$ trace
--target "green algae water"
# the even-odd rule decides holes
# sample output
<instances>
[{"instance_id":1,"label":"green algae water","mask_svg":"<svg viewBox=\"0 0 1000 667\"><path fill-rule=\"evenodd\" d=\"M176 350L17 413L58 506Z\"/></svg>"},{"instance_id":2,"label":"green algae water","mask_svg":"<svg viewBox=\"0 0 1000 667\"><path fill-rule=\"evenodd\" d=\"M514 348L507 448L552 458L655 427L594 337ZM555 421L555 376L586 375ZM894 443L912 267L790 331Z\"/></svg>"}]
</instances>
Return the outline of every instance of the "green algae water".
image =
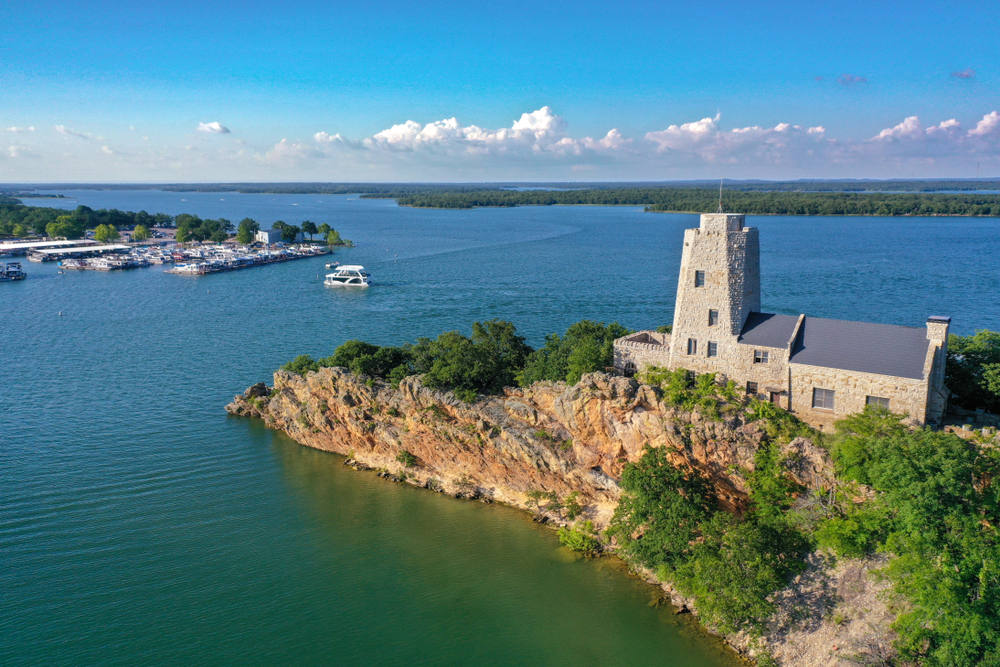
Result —
<instances>
[{"instance_id":1,"label":"green algae water","mask_svg":"<svg viewBox=\"0 0 1000 667\"><path fill-rule=\"evenodd\" d=\"M242 219L327 222L358 244L332 259L365 265L378 284L363 292L323 288L326 257L203 277L171 276L158 267L120 272L58 274L55 264L25 264L29 280L0 285L4 330L0 356L0 665L644 665L725 667L736 664L733 656L669 607L655 606L657 590L627 575L615 559L584 560L560 548L553 532L513 509L452 499L347 469L339 457L305 448L252 420L227 417L222 408L231 397L301 352L324 356L351 337L392 345L495 317L511 319L533 344L583 318L617 320L634 329L670 322L683 228L696 226L696 217L646 214L635 208L567 207L428 212L396 207L392 201L340 197L91 191L65 194L79 199L45 205L106 207ZM928 313L952 315L957 332L1000 327L995 258L1000 227L996 219L752 218L761 233L765 309L920 326Z\"/></svg>"}]
</instances>

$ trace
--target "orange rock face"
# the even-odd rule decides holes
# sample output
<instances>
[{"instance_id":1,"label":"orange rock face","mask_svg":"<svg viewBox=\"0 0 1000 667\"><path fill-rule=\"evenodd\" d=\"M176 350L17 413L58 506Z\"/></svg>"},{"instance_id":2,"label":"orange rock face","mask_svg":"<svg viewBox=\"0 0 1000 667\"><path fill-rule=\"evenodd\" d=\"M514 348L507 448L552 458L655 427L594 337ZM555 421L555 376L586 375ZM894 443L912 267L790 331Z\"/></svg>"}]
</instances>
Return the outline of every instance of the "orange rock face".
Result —
<instances>
[{"instance_id":1,"label":"orange rock face","mask_svg":"<svg viewBox=\"0 0 1000 667\"><path fill-rule=\"evenodd\" d=\"M587 517L602 529L611 517L619 495L618 480L625 464L639 458L645 445L668 448L675 453L675 462L698 470L714 483L721 507L738 512L745 508L747 491L743 475L753 468L755 454L768 437L759 423L747 423L743 410L732 410L723 421L706 421L696 412L683 412L662 401L658 390L631 379L599 373L585 375L578 384L538 383L526 389L508 388L504 396L483 397L472 405L458 400L452 394L425 388L416 376L404 379L397 390L384 381L361 378L339 368L323 368L304 377L283 371L274 374L274 387L267 396L258 384L225 408L233 414L263 418L270 427L281 429L303 445L347 455L359 466L381 469L407 481L452 494L485 498L537 511L539 506L526 495L535 490L562 498L575 491ZM825 486L831 475L826 452L801 437L783 447L789 473L805 486ZM397 458L404 451L416 457L415 465L405 466ZM563 518L559 512L549 512L551 519Z\"/></svg>"}]
</instances>

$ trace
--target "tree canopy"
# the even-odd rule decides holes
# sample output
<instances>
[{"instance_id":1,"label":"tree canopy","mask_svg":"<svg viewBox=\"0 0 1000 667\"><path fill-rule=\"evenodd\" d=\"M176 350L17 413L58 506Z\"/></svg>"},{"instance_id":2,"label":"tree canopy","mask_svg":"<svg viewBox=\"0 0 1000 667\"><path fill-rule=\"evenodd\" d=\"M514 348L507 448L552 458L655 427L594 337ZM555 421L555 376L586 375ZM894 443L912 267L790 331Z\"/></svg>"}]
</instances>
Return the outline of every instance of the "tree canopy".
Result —
<instances>
[{"instance_id":1,"label":"tree canopy","mask_svg":"<svg viewBox=\"0 0 1000 667\"><path fill-rule=\"evenodd\" d=\"M228 237L228 232L233 228L233 224L228 220L223 218L217 219L208 219L204 220L197 216L189 214L181 214L176 217L177 232L176 237L178 242L211 240L217 243L225 241Z\"/></svg>"},{"instance_id":2,"label":"tree canopy","mask_svg":"<svg viewBox=\"0 0 1000 667\"><path fill-rule=\"evenodd\" d=\"M541 380L564 381L574 384L586 373L604 369L613 365L613 341L631 332L617 323L606 324L585 319L570 326L563 336L552 334L546 337L546 345L531 353L517 378L522 387Z\"/></svg>"},{"instance_id":3,"label":"tree canopy","mask_svg":"<svg viewBox=\"0 0 1000 667\"><path fill-rule=\"evenodd\" d=\"M726 210L750 214L785 215L951 215L1000 216L1000 196L995 194L920 192L827 192L778 190L777 184L765 184L758 187L769 188L773 191L725 190L723 202ZM504 207L526 205L616 205L645 206L648 212L700 212L715 211L720 193L714 188L675 185L660 187L589 187L568 189L518 190L511 189L429 188L367 194L363 197L395 198L400 205L429 208ZM810 187L799 184L798 189Z\"/></svg>"},{"instance_id":4,"label":"tree canopy","mask_svg":"<svg viewBox=\"0 0 1000 667\"><path fill-rule=\"evenodd\" d=\"M135 241L143 241L147 240L152 237L149 228L142 224L138 224L134 229L132 233L132 239Z\"/></svg>"},{"instance_id":5,"label":"tree canopy","mask_svg":"<svg viewBox=\"0 0 1000 667\"><path fill-rule=\"evenodd\" d=\"M254 240L256 232L258 232L260 228L259 224L254 220L250 218L244 218L239 224L237 229L236 238L237 242L244 245L252 243Z\"/></svg>"},{"instance_id":6,"label":"tree canopy","mask_svg":"<svg viewBox=\"0 0 1000 667\"><path fill-rule=\"evenodd\" d=\"M948 335L948 354L946 368L946 386L954 395L953 400L955 404L967 409L982 408L995 414L1000 412L1000 332L981 330L970 336Z\"/></svg>"},{"instance_id":7,"label":"tree canopy","mask_svg":"<svg viewBox=\"0 0 1000 667\"><path fill-rule=\"evenodd\" d=\"M94 239L99 242L106 243L114 241L120 238L120 234L116 228L112 225L102 224L95 229Z\"/></svg>"}]
</instances>

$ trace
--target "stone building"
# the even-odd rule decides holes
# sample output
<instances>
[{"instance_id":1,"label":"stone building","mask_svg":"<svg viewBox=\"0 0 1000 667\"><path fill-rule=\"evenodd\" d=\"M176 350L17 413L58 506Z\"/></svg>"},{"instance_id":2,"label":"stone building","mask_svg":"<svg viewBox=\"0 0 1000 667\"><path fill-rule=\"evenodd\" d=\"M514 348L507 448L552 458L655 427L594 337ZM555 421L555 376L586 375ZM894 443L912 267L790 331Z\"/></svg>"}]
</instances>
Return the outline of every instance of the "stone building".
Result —
<instances>
[{"instance_id":1,"label":"stone building","mask_svg":"<svg viewBox=\"0 0 1000 667\"><path fill-rule=\"evenodd\" d=\"M699 228L685 231L672 334L641 331L614 341L614 361L616 369L630 375L651 365L717 375L736 382L748 391L791 411L810 424L826 428L839 418L862 411L866 404L882 405L897 413L906 413L917 423L939 422L945 413L947 396L944 373L950 317L928 317L926 328L836 320L761 312L759 231L745 226L744 215L702 214Z\"/></svg>"}]
</instances>

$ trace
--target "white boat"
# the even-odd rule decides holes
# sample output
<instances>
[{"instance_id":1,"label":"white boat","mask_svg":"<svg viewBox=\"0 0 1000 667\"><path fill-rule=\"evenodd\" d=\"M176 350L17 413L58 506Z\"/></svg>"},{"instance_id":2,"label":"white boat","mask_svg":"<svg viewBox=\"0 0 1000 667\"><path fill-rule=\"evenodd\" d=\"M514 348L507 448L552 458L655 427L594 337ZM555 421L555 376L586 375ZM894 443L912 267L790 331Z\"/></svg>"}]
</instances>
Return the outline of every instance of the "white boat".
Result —
<instances>
[{"instance_id":1,"label":"white boat","mask_svg":"<svg viewBox=\"0 0 1000 667\"><path fill-rule=\"evenodd\" d=\"M359 265L342 265L337 267L334 272L326 275L324 285L337 287L341 286L356 287L366 287L370 285L370 274L365 271L363 266Z\"/></svg>"},{"instance_id":2,"label":"white boat","mask_svg":"<svg viewBox=\"0 0 1000 667\"><path fill-rule=\"evenodd\" d=\"M0 282L15 281L26 279L26 275L23 271L19 262L9 262L0 267Z\"/></svg>"}]
</instances>

